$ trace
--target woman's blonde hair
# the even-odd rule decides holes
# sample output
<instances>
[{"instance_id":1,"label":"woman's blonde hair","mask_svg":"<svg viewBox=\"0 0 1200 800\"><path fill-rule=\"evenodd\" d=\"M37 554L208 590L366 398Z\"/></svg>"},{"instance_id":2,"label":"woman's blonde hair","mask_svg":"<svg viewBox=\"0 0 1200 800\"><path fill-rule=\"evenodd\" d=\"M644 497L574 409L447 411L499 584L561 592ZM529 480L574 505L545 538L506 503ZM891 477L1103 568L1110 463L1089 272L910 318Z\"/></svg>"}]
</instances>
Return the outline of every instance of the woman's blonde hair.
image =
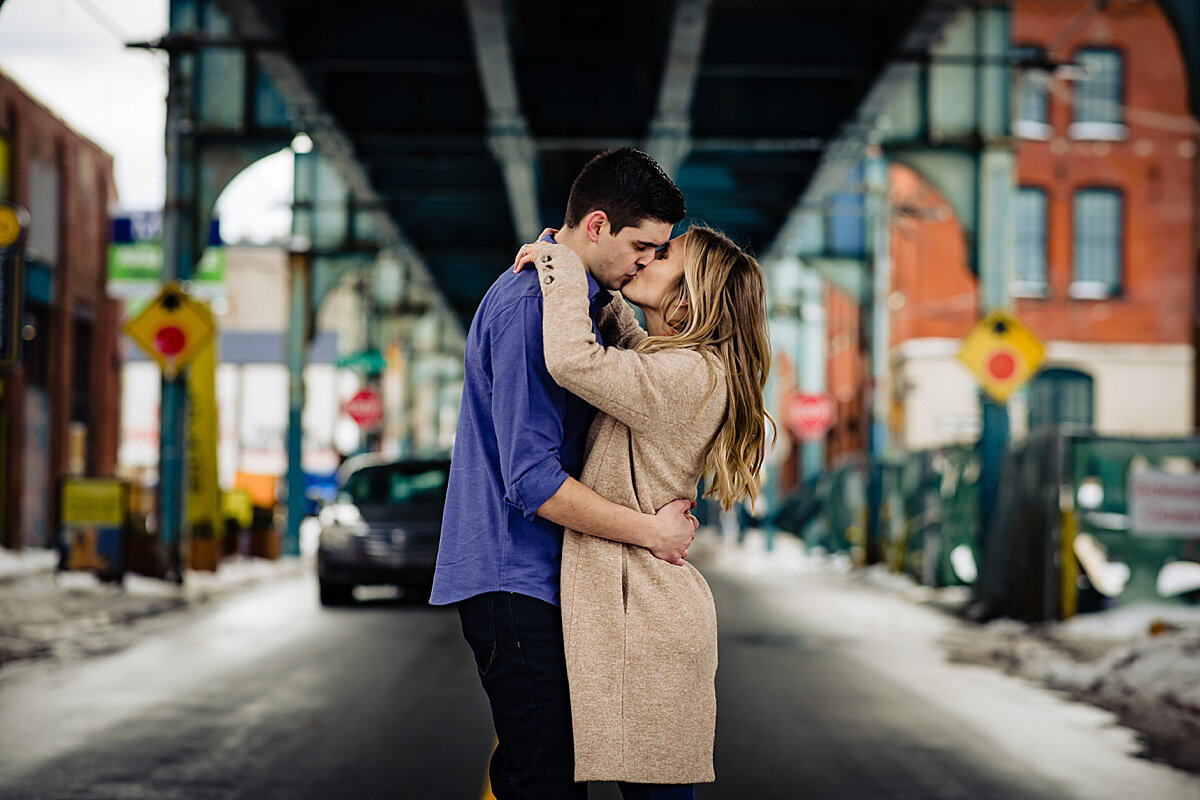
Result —
<instances>
[{"instance_id":1,"label":"woman's blonde hair","mask_svg":"<svg viewBox=\"0 0 1200 800\"><path fill-rule=\"evenodd\" d=\"M646 337L636 349L649 352L670 348L694 348L718 358L724 368L728 397L726 413L708 456L705 472L711 476L707 495L715 496L726 510L744 498L756 499L765 452L767 423L775 424L765 409L763 394L771 362L763 273L757 261L723 234L704 226L691 226L685 237L684 272L667 293L662 309L664 318L675 332L668 335Z\"/></svg>"}]
</instances>

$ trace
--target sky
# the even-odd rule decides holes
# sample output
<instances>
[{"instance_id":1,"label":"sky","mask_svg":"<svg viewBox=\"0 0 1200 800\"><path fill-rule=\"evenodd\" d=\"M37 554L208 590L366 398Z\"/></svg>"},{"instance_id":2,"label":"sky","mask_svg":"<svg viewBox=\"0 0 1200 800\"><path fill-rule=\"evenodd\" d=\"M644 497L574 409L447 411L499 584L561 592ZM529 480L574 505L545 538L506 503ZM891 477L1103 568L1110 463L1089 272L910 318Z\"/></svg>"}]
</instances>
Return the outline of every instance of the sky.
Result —
<instances>
[{"instance_id":1,"label":"sky","mask_svg":"<svg viewBox=\"0 0 1200 800\"><path fill-rule=\"evenodd\" d=\"M155 40L166 32L168 0L2 0L0 7L0 69L69 125L114 155L119 210L161 209L165 191L164 125L167 84L165 55L123 46L125 42ZM239 175L217 202L223 238L226 242L245 240L264 242L286 237L290 226L291 158L286 151L255 164Z\"/></svg>"}]
</instances>

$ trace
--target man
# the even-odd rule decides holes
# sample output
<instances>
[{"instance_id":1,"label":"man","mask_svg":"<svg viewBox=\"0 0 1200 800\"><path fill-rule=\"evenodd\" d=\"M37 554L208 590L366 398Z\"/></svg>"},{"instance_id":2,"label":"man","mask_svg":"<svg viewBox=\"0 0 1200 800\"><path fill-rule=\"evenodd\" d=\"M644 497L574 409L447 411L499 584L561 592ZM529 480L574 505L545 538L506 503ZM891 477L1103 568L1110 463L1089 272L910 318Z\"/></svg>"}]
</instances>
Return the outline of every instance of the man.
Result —
<instances>
[{"instance_id":1,"label":"man","mask_svg":"<svg viewBox=\"0 0 1200 800\"><path fill-rule=\"evenodd\" d=\"M578 482L585 440L595 410L554 383L545 366L542 347L542 295L535 270L505 271L487 292L473 320L467 339L463 395L431 603L456 604L491 706L498 742L489 770L496 798L586 798L586 785L575 784L569 700L559 604L562 527L647 548L659 558L681 564L696 529L688 501L678 500L651 516L609 502ZM612 318L613 291L653 260L685 213L683 195L650 156L629 147L600 153L585 166L572 185L563 226L555 240L577 252L587 269L594 333L604 343L597 320Z\"/></svg>"}]
</instances>

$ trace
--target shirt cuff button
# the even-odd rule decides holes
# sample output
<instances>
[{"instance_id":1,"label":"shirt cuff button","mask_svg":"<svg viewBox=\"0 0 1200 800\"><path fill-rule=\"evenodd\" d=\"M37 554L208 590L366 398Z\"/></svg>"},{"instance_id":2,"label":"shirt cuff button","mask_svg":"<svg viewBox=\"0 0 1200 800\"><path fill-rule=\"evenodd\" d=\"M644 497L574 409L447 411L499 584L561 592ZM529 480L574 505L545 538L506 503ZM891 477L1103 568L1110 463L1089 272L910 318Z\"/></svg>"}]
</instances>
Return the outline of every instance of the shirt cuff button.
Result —
<instances>
[{"instance_id":1,"label":"shirt cuff button","mask_svg":"<svg viewBox=\"0 0 1200 800\"><path fill-rule=\"evenodd\" d=\"M544 279L544 283L547 284L551 284L554 280L553 276L547 275Z\"/></svg>"}]
</instances>

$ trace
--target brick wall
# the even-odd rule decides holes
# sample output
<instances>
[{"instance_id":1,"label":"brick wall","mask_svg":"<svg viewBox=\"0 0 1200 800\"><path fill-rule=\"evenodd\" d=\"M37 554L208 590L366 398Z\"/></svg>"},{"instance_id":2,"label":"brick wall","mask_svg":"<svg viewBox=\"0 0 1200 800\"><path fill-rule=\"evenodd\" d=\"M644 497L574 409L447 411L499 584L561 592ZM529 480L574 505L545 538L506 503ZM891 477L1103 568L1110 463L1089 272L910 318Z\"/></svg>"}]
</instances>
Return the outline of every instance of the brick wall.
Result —
<instances>
[{"instance_id":1,"label":"brick wall","mask_svg":"<svg viewBox=\"0 0 1200 800\"><path fill-rule=\"evenodd\" d=\"M961 338L979 319L977 282L968 265L963 229L942 196L908 167L894 165L889 168L889 191L892 210L892 253L894 269L890 302L892 327L890 334L892 347L914 338L939 337Z\"/></svg>"},{"instance_id":2,"label":"brick wall","mask_svg":"<svg viewBox=\"0 0 1200 800\"><path fill-rule=\"evenodd\" d=\"M1091 4L1080 0L1018 0L1013 7L1013 43L1048 46L1051 60L1069 60L1083 47L1117 50L1123 57L1124 123L1129 134L1120 141L1077 141L1067 136L1072 117L1073 83L1056 79L1049 94L1049 123L1054 132L1048 141L1021 140L1018 151L1018 184L1040 187L1048 194L1048 298L1018 300L1016 310L1044 339L1121 343L1190 343L1195 273L1193 227L1195 216L1196 124L1187 107L1187 75L1176 37L1156 3L1117 2L1078 25ZM1072 300L1068 293L1072 264L1072 199L1077 189L1097 186L1118 188L1124 204L1124 288L1120 296L1104 300Z\"/></svg>"},{"instance_id":3,"label":"brick wall","mask_svg":"<svg viewBox=\"0 0 1200 800\"><path fill-rule=\"evenodd\" d=\"M1071 61L1080 48L1105 48L1121 52L1125 137L1115 141L1084 141L1067 136L1073 113L1073 83L1057 77L1049 92L1047 140L1017 139L1016 184L1042 188L1047 194L1047 296L1015 300L1015 311L1046 341L1108 344L1189 346L1200 341L1200 320L1197 316L1199 175L1196 151L1200 128L1187 107L1187 77L1175 33L1155 3L1118 0L1101 9L1084 0L1014 0L1011 42L1044 47L1052 61ZM894 166L889 171L893 267L891 345L894 350L913 339L962 338L979 317L977 283L969 268L963 229L933 185L906 167ZM1073 197L1078 188L1109 187L1120 191L1123 207L1121 293L1101 300L1072 299ZM860 393L864 388L857 348L843 348L829 363L829 388L835 394L857 379ZM839 404L839 426L830 438L830 454L851 443L855 413L866 413L843 399ZM827 303L833 345L835 326L846 327L856 312L838 292ZM1200 410L1200 386L1194 402Z\"/></svg>"},{"instance_id":4,"label":"brick wall","mask_svg":"<svg viewBox=\"0 0 1200 800\"><path fill-rule=\"evenodd\" d=\"M10 79L0 73L0 134L9 144L7 196L29 208L32 161L51 166L58 172L59 224L53 234L59 254L51 266L52 299L47 318L36 331L45 360L46 389L49 400L49 444L48 485L52 488L69 467L69 425L72 414L72 393L79 390L80 376L87 376L88 397L73 404L87 427L86 471L93 475L109 475L115 470L119 420L119 362L117 344L118 305L106 294L106 255L109 236L109 208L116 200L112 156L79 134ZM26 442L25 403L29 367L23 364L4 377L3 408L8 424L7 481L1 541L12 548L22 541L21 499L26 487L20 466ZM77 352L77 329L91 333L86 339L87 352ZM57 522L52 511L49 519L51 532ZM51 541L27 542L47 546Z\"/></svg>"},{"instance_id":5,"label":"brick wall","mask_svg":"<svg viewBox=\"0 0 1200 800\"><path fill-rule=\"evenodd\" d=\"M863 451L866 443L863 397L863 362L860 351L862 341L860 329L861 319L856 301L839 289L828 287L825 300L826 318L828 390L837 404L836 422L826 437L826 461L834 462L844 455Z\"/></svg>"}]
</instances>

